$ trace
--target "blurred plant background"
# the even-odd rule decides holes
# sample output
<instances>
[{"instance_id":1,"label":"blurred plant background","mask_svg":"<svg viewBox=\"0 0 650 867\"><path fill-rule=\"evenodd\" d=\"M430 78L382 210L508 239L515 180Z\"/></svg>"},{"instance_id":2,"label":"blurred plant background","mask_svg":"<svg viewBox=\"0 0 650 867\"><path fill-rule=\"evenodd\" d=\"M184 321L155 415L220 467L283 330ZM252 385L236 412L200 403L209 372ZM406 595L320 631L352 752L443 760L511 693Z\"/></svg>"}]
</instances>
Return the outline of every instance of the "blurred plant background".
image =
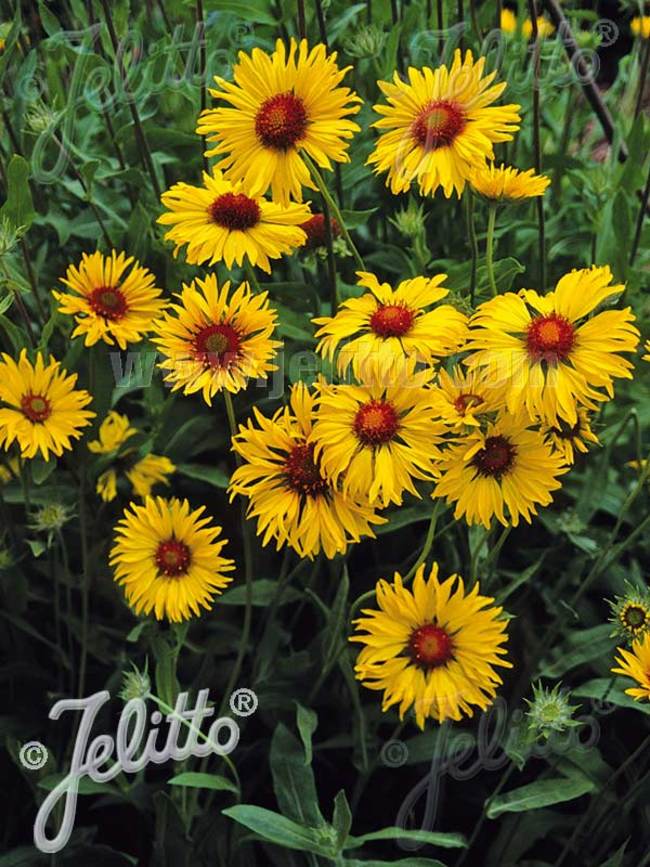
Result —
<instances>
[{"instance_id":1,"label":"blurred plant background","mask_svg":"<svg viewBox=\"0 0 650 867\"><path fill-rule=\"evenodd\" d=\"M231 768L221 759L158 767L105 784L83 783L73 839L57 857L40 855L30 841L37 806L69 766L74 720L47 721L47 712L56 699L108 689L115 698L93 730L115 732L123 672L148 664L155 694L169 703L176 691L208 688L215 703L225 698L243 624L245 593L239 576L212 610L181 631L132 615L106 564L112 530L129 498L126 487L111 504L99 501L94 484L104 465L85 445L111 407L127 414L138 429L138 451L167 455L177 467L169 490L214 514L230 541L229 555L243 563L238 504L228 505L226 489L233 464L223 405L172 395L162 382L153 345L122 353L70 340L71 321L54 310L50 291L84 251L122 249L153 271L168 296L197 274L162 242L159 193L178 180L198 183L204 164L195 122L213 74L229 77L238 50L272 49L276 38L297 34L302 13L310 42L325 40L352 69L347 82L364 100L349 163L328 177L368 268L390 281L445 271L457 304L467 307L472 254L463 204L455 199L394 197L364 164L372 146L376 82L410 66L438 65L461 43L481 54L508 84L506 100L522 103L523 124L515 142L497 146L497 159L525 168L539 166L553 181L544 201L545 255L541 256L536 204L499 212L496 267L499 289L550 288L569 269L609 263L647 338L650 318L650 221L641 219L647 204L650 85L645 80L650 41L632 36L629 20L643 11L640 3L562 3L581 54L571 65L561 38L541 40L538 70L529 40L499 30L501 2L291 0L90 0L2 3L0 182L0 347L14 357L24 347L51 352L92 394L97 420L91 433L60 459L2 466L0 549L3 779L2 865L358 865L603 865L648 865L650 770L648 703L635 703L623 690L631 684L609 674L616 645L607 601L647 582L649 498L640 469L650 444L650 365L639 360L633 381L623 383L595 420L601 446L580 457L550 506L529 526L489 533L454 522L451 509L438 514L432 553L444 573L475 578L511 615L509 657L515 663L501 691L507 761L442 783L434 828L423 825L424 796L416 803L407 834L395 830L400 807L446 739L469 750L479 737L479 718L419 732L356 683L348 634L357 599L394 571L407 572L425 546L432 506L427 487L344 559L313 561L256 545L252 632L239 682L258 693L259 710L241 723L242 735ZM285 343L283 368L270 385L250 388L236 397L237 418L281 405L289 383L319 375L311 317L330 313L325 262L318 253L298 252L261 280L280 314L279 334ZM31 773L18 762L19 746L30 739L45 742L51 755L43 770ZM340 297L356 295L354 259L338 257ZM487 208L477 201L474 218L483 255ZM532 100L539 79L540 147L536 154ZM487 273L479 259L476 298L488 298ZM521 21L530 15L529 4L510 5ZM398 741L398 759L385 745Z\"/></svg>"}]
</instances>

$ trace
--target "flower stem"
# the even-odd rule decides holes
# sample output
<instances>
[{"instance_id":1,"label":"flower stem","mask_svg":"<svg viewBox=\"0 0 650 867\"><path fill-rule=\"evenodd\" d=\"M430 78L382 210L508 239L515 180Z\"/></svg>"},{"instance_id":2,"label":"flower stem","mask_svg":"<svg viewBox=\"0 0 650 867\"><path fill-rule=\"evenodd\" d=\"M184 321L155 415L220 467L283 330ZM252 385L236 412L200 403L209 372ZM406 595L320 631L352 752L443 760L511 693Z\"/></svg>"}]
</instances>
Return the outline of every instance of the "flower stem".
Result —
<instances>
[{"instance_id":1,"label":"flower stem","mask_svg":"<svg viewBox=\"0 0 650 867\"><path fill-rule=\"evenodd\" d=\"M492 292L492 295L496 297L498 295L498 291L495 280L493 264L493 258L494 236L497 206L493 203L489 204L488 219L487 235L486 244L486 265L489 284Z\"/></svg>"},{"instance_id":2,"label":"flower stem","mask_svg":"<svg viewBox=\"0 0 650 867\"><path fill-rule=\"evenodd\" d=\"M467 229L471 255L470 299L472 306L474 305L475 297L476 283L477 265L479 252L474 219L474 198L472 192L467 188L465 193Z\"/></svg>"},{"instance_id":3,"label":"flower stem","mask_svg":"<svg viewBox=\"0 0 650 867\"><path fill-rule=\"evenodd\" d=\"M650 163L648 169L648 174L644 191L641 198L641 204L636 223L633 241L630 253L629 265L632 266L636 257L639 245L643 223L647 213L650 195ZM650 39L647 44L650 46Z\"/></svg>"},{"instance_id":4,"label":"flower stem","mask_svg":"<svg viewBox=\"0 0 650 867\"><path fill-rule=\"evenodd\" d=\"M247 257L244 262L244 270L249 283L252 289L255 293L259 293L262 291L258 281L253 267Z\"/></svg>"},{"instance_id":5,"label":"flower stem","mask_svg":"<svg viewBox=\"0 0 650 867\"><path fill-rule=\"evenodd\" d=\"M405 584L409 583L420 567L426 560L432 548L435 537L435 531L438 517L440 513L443 504L443 500L437 499L434 504L431 516L428 530L423 547L418 558L406 575L403 582Z\"/></svg>"},{"instance_id":6,"label":"flower stem","mask_svg":"<svg viewBox=\"0 0 650 867\"><path fill-rule=\"evenodd\" d=\"M315 182L324 200L327 204L335 218L339 224L344 238L355 260L357 267L361 270L366 270L363 260L352 240L343 220L340 210L334 198L330 193L316 165L306 152L303 149L302 156L310 171L312 178Z\"/></svg>"}]
</instances>

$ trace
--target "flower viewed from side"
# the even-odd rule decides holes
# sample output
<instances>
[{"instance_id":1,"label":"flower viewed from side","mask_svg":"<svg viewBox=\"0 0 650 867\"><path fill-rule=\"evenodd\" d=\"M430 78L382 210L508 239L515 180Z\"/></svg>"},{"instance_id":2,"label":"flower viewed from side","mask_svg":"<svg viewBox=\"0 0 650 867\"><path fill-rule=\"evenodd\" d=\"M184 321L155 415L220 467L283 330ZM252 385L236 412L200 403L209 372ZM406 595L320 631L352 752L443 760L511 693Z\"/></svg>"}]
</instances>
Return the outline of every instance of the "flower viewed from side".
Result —
<instances>
[{"instance_id":1,"label":"flower viewed from side","mask_svg":"<svg viewBox=\"0 0 650 867\"><path fill-rule=\"evenodd\" d=\"M219 157L227 178L234 181L243 180L250 196L263 195L271 187L273 201L286 205L290 198L302 202L302 187L316 189L308 167L303 158L303 152L320 167L331 170L333 162L349 162L347 151L349 141L360 127L347 117L359 111L361 101L350 89L339 85L350 68L338 69L335 52L328 55L325 45L319 44L310 50L305 39L298 44L292 38L288 49L279 38L271 55L255 47L250 56L241 51L233 72L234 83L215 77L218 89L210 89L211 96L230 105L202 111L196 132L215 144L205 155Z\"/></svg>"},{"instance_id":2,"label":"flower viewed from side","mask_svg":"<svg viewBox=\"0 0 650 867\"><path fill-rule=\"evenodd\" d=\"M625 692L636 700L650 700L650 631L646 631L640 638L632 642L631 651L621 647L617 648L618 656L614 659L618 666L611 669L612 673L628 677L636 681L638 686L626 689Z\"/></svg>"},{"instance_id":3,"label":"flower viewed from side","mask_svg":"<svg viewBox=\"0 0 650 867\"><path fill-rule=\"evenodd\" d=\"M572 271L561 278L555 289L543 296L532 290L506 293L480 305L470 324L471 328L467 349L475 351L464 362L472 369L483 367L488 369L493 380L505 384L507 409L514 413L523 407L533 419L555 427L562 420L573 426L578 422L578 407L595 410L598 403L612 398L614 378L631 378L632 363L621 356L622 352L635 353L640 334L633 324L635 318L630 308L606 310L591 316L601 302L620 294L624 289L624 285L611 285L612 275L608 266Z\"/></svg>"},{"instance_id":4,"label":"flower viewed from side","mask_svg":"<svg viewBox=\"0 0 650 867\"><path fill-rule=\"evenodd\" d=\"M614 627L612 635L631 641L638 639L650 630L650 591L647 587L641 588L627 582L626 593L622 596L616 596L614 601L609 603L612 615L610 619Z\"/></svg>"},{"instance_id":5,"label":"flower viewed from side","mask_svg":"<svg viewBox=\"0 0 650 867\"><path fill-rule=\"evenodd\" d=\"M100 426L97 439L88 443L88 448L92 453L111 457L113 464L98 475L96 491L103 501L109 502L117 498L117 484L119 476L123 474L131 484L133 494L143 499L150 495L156 483L168 484L168 476L175 472L175 465L166 457L151 453L139 458L135 446L123 446L140 433L137 428L132 427L128 417L114 411L110 411Z\"/></svg>"},{"instance_id":6,"label":"flower viewed from side","mask_svg":"<svg viewBox=\"0 0 650 867\"><path fill-rule=\"evenodd\" d=\"M544 428L545 437L555 451L559 453L565 463L569 465L574 463L576 458L576 452L587 453L589 449L588 444L599 444L599 439L593 432L591 428L589 414L586 410L578 408L576 423L572 425L561 419L556 426Z\"/></svg>"},{"instance_id":7,"label":"flower viewed from side","mask_svg":"<svg viewBox=\"0 0 650 867\"><path fill-rule=\"evenodd\" d=\"M122 672L122 687L118 696L126 702L137 698L146 700L149 696L151 691L151 680L148 673L148 659L142 672L132 663L132 669Z\"/></svg>"},{"instance_id":8,"label":"flower viewed from side","mask_svg":"<svg viewBox=\"0 0 650 867\"><path fill-rule=\"evenodd\" d=\"M257 532L265 546L273 538L278 549L288 543L300 556L312 559L322 550L328 558L345 553L349 544L358 542L364 536L374 537L372 525L386 522L366 503L343 495L340 490L325 477L314 454L314 445L310 441L314 416L315 399L302 382L292 387L289 407L281 408L270 420L254 407L255 425L250 419L233 440L233 449L244 460L232 475L230 486L231 500L237 493L250 498L248 517L257 518Z\"/></svg>"},{"instance_id":9,"label":"flower viewed from side","mask_svg":"<svg viewBox=\"0 0 650 867\"><path fill-rule=\"evenodd\" d=\"M211 526L211 517L203 517L204 507L191 511L187 500L148 497L142 506L131 502L116 528L115 542L110 555L110 564L114 571L115 582L124 587L127 601L137 615L148 615L153 612L157 620L165 619L178 622L200 615L202 608L211 610L214 598L233 580L227 573L234 569L233 561L222 556L221 552L228 540L221 538L221 527Z\"/></svg>"},{"instance_id":10,"label":"flower viewed from side","mask_svg":"<svg viewBox=\"0 0 650 867\"><path fill-rule=\"evenodd\" d=\"M440 186L448 199L454 191L460 196L474 164L494 158L493 143L511 140L519 125L518 105L493 106L506 87L505 83L493 84L496 72L484 75L485 57L474 61L471 51L467 51L463 60L461 50L456 50L451 69L443 65L437 68L409 69L407 83L396 71L393 82L377 82L389 104L376 105L375 110L383 117L373 125L382 132L368 161L377 173L387 172L387 184L393 193L405 192L416 179L423 195L433 194Z\"/></svg>"},{"instance_id":11,"label":"flower viewed from side","mask_svg":"<svg viewBox=\"0 0 650 867\"><path fill-rule=\"evenodd\" d=\"M306 235L305 247L310 250L326 247L327 243L327 235L325 218L322 213L315 213L311 217L300 225ZM330 223L332 238L334 240L338 239L341 234L341 227L336 219L330 217Z\"/></svg>"},{"instance_id":12,"label":"flower viewed from side","mask_svg":"<svg viewBox=\"0 0 650 867\"><path fill-rule=\"evenodd\" d=\"M160 364L173 391L181 389L185 395L200 392L209 406L214 395L224 389L234 393L244 388L250 378L266 378L269 372L277 369L271 360L282 343L271 338L276 325L277 313L268 305L268 292L253 294L245 281L232 294L229 280L219 288L215 275L210 274L203 280L198 278L188 285L183 285L182 292L176 295L180 303L170 305L170 309L154 326L155 336L152 340L166 357Z\"/></svg>"},{"instance_id":13,"label":"flower viewed from side","mask_svg":"<svg viewBox=\"0 0 650 867\"><path fill-rule=\"evenodd\" d=\"M475 193L489 200L501 203L514 203L532 197L542 196L550 183L550 178L542 175L536 175L533 169L522 171L510 166L503 165L496 167L494 163L485 163L472 169L469 178L470 184Z\"/></svg>"},{"instance_id":14,"label":"flower viewed from side","mask_svg":"<svg viewBox=\"0 0 650 867\"><path fill-rule=\"evenodd\" d=\"M486 434L479 431L471 433L464 439L451 444L444 450L440 463L441 478L433 492L432 497L446 497L448 503L456 503L454 518L459 519L463 516L469 525L480 523L489 528L493 516L504 526L517 526L521 517L529 524L539 505L545 506L552 502L551 492L560 488L561 484L557 477L568 471L561 457L551 449L541 433L527 427L528 420L506 414L487 426Z\"/></svg>"},{"instance_id":15,"label":"flower viewed from side","mask_svg":"<svg viewBox=\"0 0 650 867\"><path fill-rule=\"evenodd\" d=\"M438 578L438 565L434 563L428 579L423 564L416 572L412 590L404 586L402 576L395 572L393 584L381 579L376 586L376 600L380 610L362 609L362 616L353 622L357 630L350 640L364 645L357 659L355 670L357 677L367 688L383 692L382 711L399 704L400 720L411 707L414 711L417 725L423 730L427 717L439 722L473 716L475 706L484 711L490 706L502 681L494 667L513 667L505 658L506 621L492 598L480 595L478 582L467 593L461 577L454 575L441 582Z\"/></svg>"},{"instance_id":16,"label":"flower viewed from side","mask_svg":"<svg viewBox=\"0 0 650 867\"><path fill-rule=\"evenodd\" d=\"M370 364L383 369L391 365L396 358L412 356L422 362L431 364L441 357L458 351L467 337L467 317L448 304L434 306L448 295L448 290L441 285L446 278L444 274L430 278L420 277L403 281L394 289L387 283L379 283L375 275L365 272L357 272L359 285L370 290L362 296L344 301L334 317L322 317L312 320L320 327L315 336L320 339L316 350L332 362L338 351L337 368L341 375L351 366L356 378L361 378L366 367Z\"/></svg>"},{"instance_id":17,"label":"flower viewed from side","mask_svg":"<svg viewBox=\"0 0 650 867\"><path fill-rule=\"evenodd\" d=\"M15 440L21 449L21 457L31 459L40 453L47 462L51 453L58 457L67 449L72 449L71 440L81 437L83 428L89 425L96 414L86 409L93 399L87 391L76 388L77 374L68 375L60 366L59 362L51 360L46 364L41 353L37 353L35 365L28 359L26 349L22 349L17 362L6 354L2 354L0 364L0 445L7 450Z\"/></svg>"},{"instance_id":18,"label":"flower viewed from side","mask_svg":"<svg viewBox=\"0 0 650 867\"><path fill-rule=\"evenodd\" d=\"M484 371L479 370L467 372L457 364L449 374L443 367L439 370L436 381L432 388L435 409L438 416L453 430L462 430L465 426L476 427L480 425L480 415L501 409L504 404L504 389L502 385L492 383L488 374Z\"/></svg>"},{"instance_id":19,"label":"flower viewed from side","mask_svg":"<svg viewBox=\"0 0 650 867\"><path fill-rule=\"evenodd\" d=\"M392 503L401 504L404 491L420 496L414 485L416 479L433 479L441 455L437 445L446 429L436 418L428 385L433 374L431 370L415 371L415 359L397 359L391 370L369 372L362 384L322 385L312 437L316 456L324 473L347 497L368 499L371 504L384 507Z\"/></svg>"},{"instance_id":20,"label":"flower viewed from side","mask_svg":"<svg viewBox=\"0 0 650 867\"><path fill-rule=\"evenodd\" d=\"M241 182L232 183L224 179L221 171L214 169L213 175L203 174L203 187L193 186L182 182L175 184L161 196L161 202L168 210L157 219L160 224L172 227L165 233L165 239L175 242L174 257L183 245L187 245L186 260L192 264L224 262L229 269L235 264L240 265L246 260L267 272L271 271L270 259L277 259L305 243L306 234L301 225L311 216L309 206L292 203L284 205L269 201L261 197L248 195Z\"/></svg>"},{"instance_id":21,"label":"flower viewed from side","mask_svg":"<svg viewBox=\"0 0 650 867\"><path fill-rule=\"evenodd\" d=\"M84 335L85 346L92 346L101 340L110 345L116 344L123 350L130 343L139 342L151 328L154 319L160 315L165 305L160 296L162 291L156 287L154 275L125 253L113 250L110 256L104 256L98 251L92 254L84 254L78 267L70 265L61 281L72 291L67 293L53 290L52 294L59 304L59 312L74 316L76 327L72 333L72 337Z\"/></svg>"},{"instance_id":22,"label":"flower viewed from side","mask_svg":"<svg viewBox=\"0 0 650 867\"><path fill-rule=\"evenodd\" d=\"M650 39L650 16L636 16L631 20L630 25L631 32L634 36L646 39Z\"/></svg>"}]
</instances>

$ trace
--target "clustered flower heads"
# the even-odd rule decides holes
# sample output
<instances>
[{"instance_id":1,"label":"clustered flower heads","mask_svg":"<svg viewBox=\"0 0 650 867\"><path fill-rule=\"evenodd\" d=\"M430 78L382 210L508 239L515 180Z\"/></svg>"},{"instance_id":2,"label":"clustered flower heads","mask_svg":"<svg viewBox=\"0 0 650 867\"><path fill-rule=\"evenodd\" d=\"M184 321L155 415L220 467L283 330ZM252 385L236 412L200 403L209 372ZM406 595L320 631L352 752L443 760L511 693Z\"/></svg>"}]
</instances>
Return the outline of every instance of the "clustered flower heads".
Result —
<instances>
[{"instance_id":1,"label":"clustered flower heads","mask_svg":"<svg viewBox=\"0 0 650 867\"><path fill-rule=\"evenodd\" d=\"M257 286L252 266L271 272L274 262L301 249L349 252L361 263L339 212L314 214L304 192L327 189L319 172L348 161L362 100L342 83L347 73L325 46L292 40L271 51L240 52L231 80L215 78L214 106L201 112L196 128L216 162L198 184L180 180L163 193L159 225L189 266L245 266L249 280L231 282L204 271L165 299L154 275L124 252L86 254L60 278L67 290L52 290L59 312L74 319L72 337L121 349L148 336L163 355L160 365L170 390L211 402L219 395L225 399L238 465L228 485L231 500L243 497L263 545L288 546L305 558L340 556L389 520L382 510L401 505L406 495L448 503L465 524L517 526L551 503L577 456L599 442L591 427L598 408L613 398L617 380L631 378L639 336L631 309L618 304L624 290L607 265L570 270L548 292L545 287L508 291L480 303L450 293L447 274L417 274L390 284L362 266L356 271L358 293L313 320L317 350L340 377L293 385L286 406L269 411L258 408L237 429L230 397L276 370L278 314L268 293ZM469 716L493 702L506 660L507 618L493 599L455 574L441 581L434 563L427 576L423 563L410 575L378 580L375 607L362 610L352 641L362 645L355 672L366 687L383 693L383 709L413 710L417 724ZM507 85L486 69L486 59L456 50L450 66L410 68L407 77L377 82L385 100L376 105L378 138L367 163L393 194L479 196L495 207L543 196L549 181L531 171L495 165L494 145L512 140L520 125L519 105L501 102ZM129 483L133 497L115 530L109 564L134 613L178 622L200 615L231 582L235 563L221 552L228 543L203 506L152 494L155 485L170 485L175 467L169 458L149 452L142 429L112 409L87 447L97 460L96 492L108 503ZM61 455L93 420L90 395L57 363L22 352L17 361L5 355L0 362L0 445L18 444L21 460ZM616 603L616 620L634 640L631 652L621 650L620 671L636 678L650 696L650 634L641 629L634 607L648 615L646 597ZM559 687L547 691L537 687L528 717L542 734L571 725L572 708ZM394 218L400 232L424 244L425 208L414 200ZM355 56L373 56L382 46L370 28L354 39ZM146 693L144 674L128 675L123 695ZM502 27L526 35L529 24L504 17Z\"/></svg>"}]
</instances>

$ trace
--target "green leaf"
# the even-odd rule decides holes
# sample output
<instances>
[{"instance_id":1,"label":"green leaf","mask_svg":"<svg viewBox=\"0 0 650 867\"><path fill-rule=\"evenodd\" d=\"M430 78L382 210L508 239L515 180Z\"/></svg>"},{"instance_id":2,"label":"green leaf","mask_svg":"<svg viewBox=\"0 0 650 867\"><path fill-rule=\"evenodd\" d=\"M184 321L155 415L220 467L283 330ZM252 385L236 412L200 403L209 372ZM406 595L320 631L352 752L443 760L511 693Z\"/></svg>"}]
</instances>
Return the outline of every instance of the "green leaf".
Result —
<instances>
[{"instance_id":1,"label":"green leaf","mask_svg":"<svg viewBox=\"0 0 650 867\"><path fill-rule=\"evenodd\" d=\"M318 718L316 712L311 709L305 707L298 702L295 702L296 705L297 723L298 730L303 744L305 756L305 764L310 765L312 761L312 737L318 725Z\"/></svg>"},{"instance_id":2,"label":"green leaf","mask_svg":"<svg viewBox=\"0 0 650 867\"><path fill-rule=\"evenodd\" d=\"M435 859L413 857L415 858L411 858L401 859L397 861L372 860L368 861L354 860L343 860L344 867L447 867L444 863Z\"/></svg>"},{"instance_id":3,"label":"green leaf","mask_svg":"<svg viewBox=\"0 0 650 867\"><path fill-rule=\"evenodd\" d=\"M21 156L13 155L7 168L7 178L8 194L6 200L0 209L0 219L7 218L14 228L24 227L26 230L32 224L35 214L29 183L30 171L29 163Z\"/></svg>"},{"instance_id":4,"label":"green leaf","mask_svg":"<svg viewBox=\"0 0 650 867\"><path fill-rule=\"evenodd\" d=\"M600 867L623 867L625 853L629 840L626 840L623 844L613 855L600 865Z\"/></svg>"},{"instance_id":5,"label":"green leaf","mask_svg":"<svg viewBox=\"0 0 650 867\"><path fill-rule=\"evenodd\" d=\"M79 786L78 790L81 795L109 795L123 797L121 791L117 786L107 783L99 783L87 777L82 777L79 782ZM62 773L48 775L37 782L38 787L45 790L50 791L62 782L66 775Z\"/></svg>"},{"instance_id":6,"label":"green leaf","mask_svg":"<svg viewBox=\"0 0 650 867\"><path fill-rule=\"evenodd\" d=\"M584 776L580 778L566 778L560 777L549 779L543 779L499 795L489 800L486 810L487 817L493 819L505 813L512 812L522 812L572 800L587 794L596 788L592 781Z\"/></svg>"},{"instance_id":7,"label":"green leaf","mask_svg":"<svg viewBox=\"0 0 650 867\"><path fill-rule=\"evenodd\" d=\"M48 36L52 36L61 30L61 26L56 16L50 11L42 0L39 0L38 5L40 21Z\"/></svg>"},{"instance_id":8,"label":"green leaf","mask_svg":"<svg viewBox=\"0 0 650 867\"><path fill-rule=\"evenodd\" d=\"M333 820L332 823L337 835L337 845L339 849L343 849L348 838L352 823L352 816L349 804L344 790L342 788L335 797L334 802Z\"/></svg>"},{"instance_id":9,"label":"green leaf","mask_svg":"<svg viewBox=\"0 0 650 867\"><path fill-rule=\"evenodd\" d=\"M310 765L305 764L302 746L283 723L278 723L271 740L270 761L274 790L279 807L284 815L302 825L314 827L324 827L326 823L320 811L313 773Z\"/></svg>"},{"instance_id":10,"label":"green leaf","mask_svg":"<svg viewBox=\"0 0 650 867\"><path fill-rule=\"evenodd\" d=\"M222 811L223 814L247 828L266 840L293 850L308 851L326 857L333 858L336 854L333 829L329 828L320 829L302 826L295 822L276 812L253 805L245 804L231 807Z\"/></svg>"},{"instance_id":11,"label":"green leaf","mask_svg":"<svg viewBox=\"0 0 650 867\"><path fill-rule=\"evenodd\" d=\"M27 347L27 337L24 332L20 329L7 317L0 313L0 328L2 328L7 336L13 348L14 353L18 355L21 349Z\"/></svg>"},{"instance_id":12,"label":"green leaf","mask_svg":"<svg viewBox=\"0 0 650 867\"><path fill-rule=\"evenodd\" d=\"M198 772L184 772L168 780L169 785L191 788L207 789L217 791L226 791L239 794L239 789L235 784L223 776L215 774L202 773Z\"/></svg>"},{"instance_id":13,"label":"green leaf","mask_svg":"<svg viewBox=\"0 0 650 867\"><path fill-rule=\"evenodd\" d=\"M629 709L633 709L646 715L650 715L650 705L646 702L636 700L624 692L624 688L628 688L634 684L631 680L617 677L612 687L610 678L596 678L572 690L572 696L578 698L583 697Z\"/></svg>"},{"instance_id":14,"label":"green leaf","mask_svg":"<svg viewBox=\"0 0 650 867\"><path fill-rule=\"evenodd\" d=\"M611 624L607 623L587 629L571 632L565 641L555 651L553 661L541 666L539 674L543 677L554 678L562 677L567 671L592 660L610 656L614 645L614 640L611 636Z\"/></svg>"},{"instance_id":15,"label":"green leaf","mask_svg":"<svg viewBox=\"0 0 650 867\"><path fill-rule=\"evenodd\" d=\"M409 830L392 826L356 837L350 836L345 844L346 849L358 848L371 841L378 840L409 840L426 843L444 848L462 848L466 846L466 841L463 835L455 833L435 832L423 830Z\"/></svg>"},{"instance_id":16,"label":"green leaf","mask_svg":"<svg viewBox=\"0 0 650 867\"><path fill-rule=\"evenodd\" d=\"M187 463L176 464L177 472L189 478L202 481L215 487L224 489L228 487L229 482L229 478L223 471L216 467L209 467L201 464Z\"/></svg>"},{"instance_id":17,"label":"green leaf","mask_svg":"<svg viewBox=\"0 0 650 867\"><path fill-rule=\"evenodd\" d=\"M272 603L277 591L277 581L270 579L259 579L252 582L252 605L266 608ZM225 592L219 599L219 605L246 605L246 586L237 586ZM283 605L294 601L301 596L295 589L289 587L284 590L279 604Z\"/></svg>"},{"instance_id":18,"label":"green leaf","mask_svg":"<svg viewBox=\"0 0 650 867\"><path fill-rule=\"evenodd\" d=\"M236 0L208 0L205 4L206 11L213 11L227 13L231 14L239 18L261 25L276 26L276 19L269 13L267 4L251 2L241 3ZM218 24L218 20L214 23Z\"/></svg>"}]
</instances>

